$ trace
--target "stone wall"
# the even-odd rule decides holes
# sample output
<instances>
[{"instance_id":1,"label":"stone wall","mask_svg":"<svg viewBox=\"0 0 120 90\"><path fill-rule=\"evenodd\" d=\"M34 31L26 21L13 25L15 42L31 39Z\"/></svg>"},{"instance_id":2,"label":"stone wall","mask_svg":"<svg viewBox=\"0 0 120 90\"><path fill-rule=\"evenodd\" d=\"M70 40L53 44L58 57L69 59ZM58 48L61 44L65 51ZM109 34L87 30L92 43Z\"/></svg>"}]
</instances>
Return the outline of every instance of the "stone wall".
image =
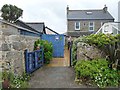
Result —
<instances>
[{"instance_id":1,"label":"stone wall","mask_svg":"<svg viewBox=\"0 0 120 90\"><path fill-rule=\"evenodd\" d=\"M2 31L2 35L20 35L20 30L17 28L11 25L10 25L0 22L0 31Z\"/></svg>"},{"instance_id":2,"label":"stone wall","mask_svg":"<svg viewBox=\"0 0 120 90\"><path fill-rule=\"evenodd\" d=\"M77 46L77 60L87 60L101 58L105 57L105 56L104 52L103 52L95 47L96 46L91 46L85 43L78 43Z\"/></svg>"},{"instance_id":3,"label":"stone wall","mask_svg":"<svg viewBox=\"0 0 120 90\"><path fill-rule=\"evenodd\" d=\"M3 68L4 68L8 70L10 69L12 72L20 74L25 70L25 65L24 60L25 62L24 54L24 50L27 49L30 51L33 51L34 45L34 41L40 38L38 37L25 36L19 35L8 35L10 36L2 34L1 30L0 32L0 62L2 62L3 66L2 64Z\"/></svg>"},{"instance_id":4,"label":"stone wall","mask_svg":"<svg viewBox=\"0 0 120 90\"><path fill-rule=\"evenodd\" d=\"M89 31L89 22L94 22L94 31L98 31L96 30L100 29L101 25L101 23L109 22L113 22L113 20L91 20L93 21L87 20L82 20L84 21L78 20L68 20L67 23L68 24L67 27L67 32L74 31L82 31L80 32L85 31L87 31L85 32ZM80 30L75 30L75 22L78 21L80 22Z\"/></svg>"},{"instance_id":5,"label":"stone wall","mask_svg":"<svg viewBox=\"0 0 120 90\"><path fill-rule=\"evenodd\" d=\"M120 0L118 3L118 22L120 22ZM120 23L118 23L118 28L120 31ZM120 32L119 33L120 35Z\"/></svg>"}]
</instances>

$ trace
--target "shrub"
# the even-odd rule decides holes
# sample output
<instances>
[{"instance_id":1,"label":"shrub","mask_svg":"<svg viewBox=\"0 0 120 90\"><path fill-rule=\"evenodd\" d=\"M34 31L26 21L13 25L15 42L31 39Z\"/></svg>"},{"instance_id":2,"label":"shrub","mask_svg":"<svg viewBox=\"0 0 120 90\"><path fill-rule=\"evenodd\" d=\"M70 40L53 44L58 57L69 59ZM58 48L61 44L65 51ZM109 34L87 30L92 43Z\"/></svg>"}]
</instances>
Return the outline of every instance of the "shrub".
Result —
<instances>
[{"instance_id":1,"label":"shrub","mask_svg":"<svg viewBox=\"0 0 120 90\"><path fill-rule=\"evenodd\" d=\"M76 39L74 39L72 47L72 66L76 66L75 65L77 61L76 58L77 60L77 43L79 42L83 42L85 38L84 37L80 37Z\"/></svg>"},{"instance_id":2,"label":"shrub","mask_svg":"<svg viewBox=\"0 0 120 90\"><path fill-rule=\"evenodd\" d=\"M45 57L46 61L47 59L46 63L48 64L52 58L52 53L49 51L44 53Z\"/></svg>"},{"instance_id":3,"label":"shrub","mask_svg":"<svg viewBox=\"0 0 120 90\"><path fill-rule=\"evenodd\" d=\"M116 55L120 53L120 47L119 49L120 45L120 34L119 34L115 36L114 36L110 34L105 34L99 33L101 34L92 34L88 36L85 37L84 42L88 43L88 44L97 46L98 48L105 52L107 59L108 60L109 60L110 65L109 65L111 69L112 67L112 65L116 65L116 68L119 69L120 69L120 63L119 59L118 61L116 60L120 58L119 56L116 56ZM116 53L117 51L117 54Z\"/></svg>"},{"instance_id":4,"label":"shrub","mask_svg":"<svg viewBox=\"0 0 120 90\"><path fill-rule=\"evenodd\" d=\"M97 59L99 60L95 60L89 61L81 60L77 62L74 68L75 68L76 76L78 79L82 79L83 80L85 79L89 81L90 79L90 83L94 84L93 83L99 87L115 86L119 86L118 85L120 81L120 74L119 76L118 71L116 71L109 69L108 65L108 61L107 61L104 59Z\"/></svg>"},{"instance_id":5,"label":"shrub","mask_svg":"<svg viewBox=\"0 0 120 90\"><path fill-rule=\"evenodd\" d=\"M86 42L93 45L93 44L99 47L103 47L108 44L114 44L117 40L114 35L113 37L111 34L105 34L99 33L101 34L92 34L88 36L85 37L85 42Z\"/></svg>"},{"instance_id":6,"label":"shrub","mask_svg":"<svg viewBox=\"0 0 120 90\"><path fill-rule=\"evenodd\" d=\"M25 73L24 73L21 75L16 75L10 72L8 72L4 71L3 74L3 78L2 76L3 80L8 80L10 84L10 88L29 88L29 86L28 82L30 79L30 75L29 75ZM3 86L3 88L4 88L4 87ZM6 86L6 88L7 88L7 87Z\"/></svg>"},{"instance_id":7,"label":"shrub","mask_svg":"<svg viewBox=\"0 0 120 90\"><path fill-rule=\"evenodd\" d=\"M37 39L39 40L35 41L34 46L34 50L38 49L37 48L37 46L41 46L39 47L43 46L44 50L44 55L45 63L48 64L52 58L53 48L53 47L52 43L47 42L49 41L43 40Z\"/></svg>"}]
</instances>

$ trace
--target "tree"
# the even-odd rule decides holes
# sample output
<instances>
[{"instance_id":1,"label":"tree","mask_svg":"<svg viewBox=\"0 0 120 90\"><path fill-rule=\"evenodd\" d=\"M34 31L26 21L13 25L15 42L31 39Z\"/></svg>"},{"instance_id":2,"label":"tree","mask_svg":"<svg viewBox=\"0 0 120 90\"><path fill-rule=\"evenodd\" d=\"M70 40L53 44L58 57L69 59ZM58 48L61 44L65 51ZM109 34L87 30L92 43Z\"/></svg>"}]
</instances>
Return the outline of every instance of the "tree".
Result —
<instances>
[{"instance_id":1,"label":"tree","mask_svg":"<svg viewBox=\"0 0 120 90\"><path fill-rule=\"evenodd\" d=\"M23 10L14 5L15 6L6 4L2 6L4 7L1 8L1 13L2 11L1 17L5 20L10 21L8 22L13 22L17 20L18 18L22 16L23 12Z\"/></svg>"}]
</instances>

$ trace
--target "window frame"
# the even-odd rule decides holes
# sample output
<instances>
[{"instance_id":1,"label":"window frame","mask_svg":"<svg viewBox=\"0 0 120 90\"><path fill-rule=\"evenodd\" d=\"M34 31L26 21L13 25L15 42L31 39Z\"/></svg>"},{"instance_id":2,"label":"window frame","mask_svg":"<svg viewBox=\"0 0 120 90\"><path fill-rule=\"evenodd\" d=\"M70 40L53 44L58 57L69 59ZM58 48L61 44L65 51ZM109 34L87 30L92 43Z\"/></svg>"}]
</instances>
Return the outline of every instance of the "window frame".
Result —
<instances>
[{"instance_id":1,"label":"window frame","mask_svg":"<svg viewBox=\"0 0 120 90\"><path fill-rule=\"evenodd\" d=\"M94 22L89 22L89 31L94 31L94 26ZM93 29L93 30L90 30L91 26ZM90 25L90 23L93 23L93 25Z\"/></svg>"},{"instance_id":2,"label":"window frame","mask_svg":"<svg viewBox=\"0 0 120 90\"><path fill-rule=\"evenodd\" d=\"M76 21L75 24L75 30L80 30L80 21ZM79 24L79 28L76 28L77 24L78 22Z\"/></svg>"}]
</instances>

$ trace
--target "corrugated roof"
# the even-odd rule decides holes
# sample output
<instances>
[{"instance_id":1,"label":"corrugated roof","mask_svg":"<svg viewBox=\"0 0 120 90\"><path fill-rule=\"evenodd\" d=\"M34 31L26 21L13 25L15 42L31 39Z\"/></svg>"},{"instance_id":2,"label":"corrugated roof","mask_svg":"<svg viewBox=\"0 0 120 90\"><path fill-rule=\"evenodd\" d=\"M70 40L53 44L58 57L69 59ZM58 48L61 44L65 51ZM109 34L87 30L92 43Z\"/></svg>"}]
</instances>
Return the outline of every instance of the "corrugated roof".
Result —
<instances>
[{"instance_id":1,"label":"corrugated roof","mask_svg":"<svg viewBox=\"0 0 120 90\"><path fill-rule=\"evenodd\" d=\"M68 10L68 12L67 19L72 20L76 19L83 20L87 20L85 19L90 20L96 20L96 19L100 20L103 19L101 20L105 19L104 20L108 19L106 20L111 19L113 19L114 21L114 19L111 14L107 11L106 10L106 14L103 10L104 9L99 9L101 10Z\"/></svg>"},{"instance_id":2,"label":"corrugated roof","mask_svg":"<svg viewBox=\"0 0 120 90\"><path fill-rule=\"evenodd\" d=\"M37 23L34 22L30 23L25 23L36 30L40 32L43 32L45 27L44 23Z\"/></svg>"}]
</instances>

